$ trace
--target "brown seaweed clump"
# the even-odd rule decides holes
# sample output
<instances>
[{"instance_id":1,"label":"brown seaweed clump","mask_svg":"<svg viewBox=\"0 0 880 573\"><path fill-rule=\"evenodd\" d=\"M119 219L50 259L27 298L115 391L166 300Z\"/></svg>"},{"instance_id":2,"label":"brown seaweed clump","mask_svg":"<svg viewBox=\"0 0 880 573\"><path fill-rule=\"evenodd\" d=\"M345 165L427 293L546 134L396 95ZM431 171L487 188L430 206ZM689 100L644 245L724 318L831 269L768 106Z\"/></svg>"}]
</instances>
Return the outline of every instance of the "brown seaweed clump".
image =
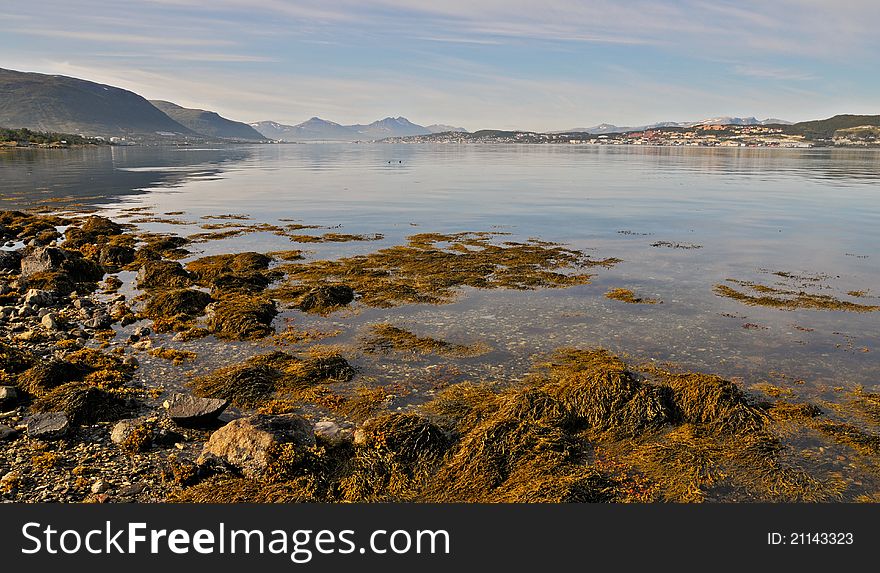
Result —
<instances>
[{"instance_id":1,"label":"brown seaweed clump","mask_svg":"<svg viewBox=\"0 0 880 573\"><path fill-rule=\"evenodd\" d=\"M207 256L190 262L186 267L199 285L211 288L214 296L220 297L227 293L257 293L265 289L271 282L279 277L279 273L269 272L268 267L272 260L270 256L253 252Z\"/></svg>"},{"instance_id":2,"label":"brown seaweed clump","mask_svg":"<svg viewBox=\"0 0 880 573\"><path fill-rule=\"evenodd\" d=\"M159 290L151 295L144 307L142 312L143 316L152 319L155 330L159 332L180 331L193 328L195 319L203 314L212 300L209 294L198 290L182 288L178 289Z\"/></svg>"},{"instance_id":3,"label":"brown seaweed clump","mask_svg":"<svg viewBox=\"0 0 880 573\"><path fill-rule=\"evenodd\" d=\"M274 301L266 298L244 295L233 295L210 304L206 309L208 315L207 324L209 330L219 338L237 340L258 339L275 333L274 329L271 324L278 312Z\"/></svg>"},{"instance_id":4,"label":"brown seaweed clump","mask_svg":"<svg viewBox=\"0 0 880 573\"><path fill-rule=\"evenodd\" d=\"M148 351L149 355L171 361L175 365L180 365L186 362L195 360L198 356L195 352L163 347L156 347L158 348L153 348Z\"/></svg>"},{"instance_id":5,"label":"brown seaweed clump","mask_svg":"<svg viewBox=\"0 0 880 573\"><path fill-rule=\"evenodd\" d=\"M273 472L260 480L210 482L217 495L210 497L205 483L181 492L178 499L196 501L264 501L269 500L475 502L740 501L813 501L839 499L845 487L833 473L815 476L804 470L782 438L796 424L822 431L822 413L801 408L783 408L788 414L778 417L731 382L707 374L670 372L655 367L640 373L606 350L562 349L538 365L525 385L500 391L489 386L464 383L448 387L420 409L408 412L374 413L356 430L353 444L278 455ZM876 450L871 435L838 424L823 431L869 455ZM276 367L275 391L286 366Z\"/></svg>"},{"instance_id":6,"label":"brown seaweed clump","mask_svg":"<svg viewBox=\"0 0 880 573\"><path fill-rule=\"evenodd\" d=\"M616 300L631 304L656 304L662 302L657 299L646 298L642 297L637 297L632 290L623 288L614 288L605 293L605 297L609 299Z\"/></svg>"},{"instance_id":7,"label":"brown seaweed clump","mask_svg":"<svg viewBox=\"0 0 880 573\"><path fill-rule=\"evenodd\" d=\"M411 303L443 304L453 301L459 288L466 287L487 289L504 288L514 289L559 288L589 283L590 275L575 272L593 266L610 266L620 261L616 259L592 260L580 252L550 243L538 241L495 243L496 233L461 233L452 235L426 234L410 236L407 244L382 249L373 253L329 261L325 260L290 264L279 267L288 275L288 282L272 291L272 296L299 304L303 295L314 289L334 284L345 285L360 297L360 302L369 306L386 308Z\"/></svg>"},{"instance_id":8,"label":"brown seaweed clump","mask_svg":"<svg viewBox=\"0 0 880 573\"><path fill-rule=\"evenodd\" d=\"M138 273L136 280L138 288L147 290L152 289L182 288L189 286L192 282L189 275L180 263L174 261L158 260L145 262Z\"/></svg>"},{"instance_id":9,"label":"brown seaweed clump","mask_svg":"<svg viewBox=\"0 0 880 573\"><path fill-rule=\"evenodd\" d=\"M725 284L715 285L714 290L716 295L735 300L751 306L760 306L791 310L804 309L846 311L851 312L871 312L880 310L880 305L869 305L842 300L830 295L809 293L805 291L763 285L758 283L728 279L728 282L740 286L742 291Z\"/></svg>"},{"instance_id":10,"label":"brown seaweed clump","mask_svg":"<svg viewBox=\"0 0 880 573\"><path fill-rule=\"evenodd\" d=\"M116 394L86 382L70 382L55 388L35 401L31 407L34 412L64 412L73 425L86 425L119 420L130 413L125 400Z\"/></svg>"},{"instance_id":11,"label":"brown seaweed clump","mask_svg":"<svg viewBox=\"0 0 880 573\"><path fill-rule=\"evenodd\" d=\"M372 354L380 353L387 354L393 351L405 351L420 354L436 354L445 356L464 357L478 356L489 351L488 345L478 343L471 345L456 344L430 337L421 337L405 329L386 323L370 325L370 334L364 338L361 346L364 352Z\"/></svg>"},{"instance_id":12,"label":"brown seaweed clump","mask_svg":"<svg viewBox=\"0 0 880 573\"><path fill-rule=\"evenodd\" d=\"M333 354L302 359L285 352L277 351L252 357L240 364L218 369L191 382L194 393L200 396L225 399L239 407L253 408L268 403L272 398L288 397L296 397L316 385L350 380L354 375L355 371L341 355Z\"/></svg>"}]
</instances>

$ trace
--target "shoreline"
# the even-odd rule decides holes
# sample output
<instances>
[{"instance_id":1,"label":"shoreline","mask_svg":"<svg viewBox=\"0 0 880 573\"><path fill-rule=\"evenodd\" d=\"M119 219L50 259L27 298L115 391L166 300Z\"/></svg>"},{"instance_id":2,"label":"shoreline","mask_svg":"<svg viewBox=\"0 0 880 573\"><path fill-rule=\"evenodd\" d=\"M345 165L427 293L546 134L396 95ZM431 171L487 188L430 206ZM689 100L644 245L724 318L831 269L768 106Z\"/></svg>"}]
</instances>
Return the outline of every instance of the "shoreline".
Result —
<instances>
[{"instance_id":1,"label":"shoreline","mask_svg":"<svg viewBox=\"0 0 880 573\"><path fill-rule=\"evenodd\" d=\"M190 238L145 233L134 225L94 215L61 217L0 212L5 238L30 243L21 253L3 255L0 279L0 359L4 453L0 458L0 496L19 501L415 501L877 501L880 455L880 394L852 393L836 405L792 402L771 388L761 394L715 376L623 360L599 348L566 349L535 358L528 378L503 384L431 381L435 386L418 401L399 401L404 387L361 380L356 364L366 356L391 363L413 355L467 360L486 351L480 346L417 334L392 324L376 324L358 346L333 346L333 333L281 328L273 321L281 308L340 317L360 306L446 304L462 288L568 288L619 262L545 242L498 243L492 233L416 234L404 244L332 261L314 261L298 249L283 252L219 254L187 261ZM250 358L193 376L185 376L193 354L187 341L206 336L227 339L250 349ZM260 226L261 230L301 241L370 243L371 236L316 232L310 225ZM625 305L659 303L619 288L604 295ZM214 222L210 234L223 235L250 225L231 218ZM157 369L165 379L180 378L173 391L144 377L143 369ZM237 445L267 435L267 448L242 454ZM427 475L440 476L441 490L424 481Z\"/></svg>"}]
</instances>

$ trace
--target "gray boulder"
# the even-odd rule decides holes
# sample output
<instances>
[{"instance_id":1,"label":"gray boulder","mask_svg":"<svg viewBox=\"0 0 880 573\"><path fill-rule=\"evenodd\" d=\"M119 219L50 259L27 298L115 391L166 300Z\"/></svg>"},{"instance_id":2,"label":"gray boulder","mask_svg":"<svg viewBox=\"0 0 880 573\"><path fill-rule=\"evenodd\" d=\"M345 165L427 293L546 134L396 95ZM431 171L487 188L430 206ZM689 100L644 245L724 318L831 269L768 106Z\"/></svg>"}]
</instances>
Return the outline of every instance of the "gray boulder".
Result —
<instances>
[{"instance_id":1,"label":"gray boulder","mask_svg":"<svg viewBox=\"0 0 880 573\"><path fill-rule=\"evenodd\" d=\"M181 424L200 424L214 420L228 407L229 402L223 399L203 398L185 394L177 394L163 403L169 417L174 421Z\"/></svg>"},{"instance_id":2,"label":"gray boulder","mask_svg":"<svg viewBox=\"0 0 880 573\"><path fill-rule=\"evenodd\" d=\"M218 458L239 469L248 477L256 477L264 472L271 461L271 450L278 445L292 444L296 447L306 448L315 445L315 439L312 424L300 416L293 414L283 415L257 415L236 419L213 433L204 447L199 460L200 465L214 458Z\"/></svg>"},{"instance_id":3,"label":"gray boulder","mask_svg":"<svg viewBox=\"0 0 880 573\"><path fill-rule=\"evenodd\" d=\"M67 434L70 428L70 423L65 413L55 412L44 413L36 414L26 419L25 422L28 436L32 438L49 439L55 439L63 437Z\"/></svg>"},{"instance_id":4,"label":"gray boulder","mask_svg":"<svg viewBox=\"0 0 880 573\"><path fill-rule=\"evenodd\" d=\"M63 264L67 258L65 254L61 249L54 247L35 247L27 251L24 255L21 261L21 274L26 277L36 273L61 270Z\"/></svg>"}]
</instances>

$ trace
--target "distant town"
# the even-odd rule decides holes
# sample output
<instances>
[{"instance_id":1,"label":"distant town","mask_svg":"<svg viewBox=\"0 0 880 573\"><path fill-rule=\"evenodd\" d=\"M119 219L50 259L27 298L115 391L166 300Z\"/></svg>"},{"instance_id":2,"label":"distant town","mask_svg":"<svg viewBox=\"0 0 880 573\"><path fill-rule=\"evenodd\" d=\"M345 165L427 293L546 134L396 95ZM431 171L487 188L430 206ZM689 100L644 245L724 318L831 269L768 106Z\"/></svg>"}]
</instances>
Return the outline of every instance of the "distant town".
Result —
<instances>
[{"instance_id":1,"label":"distant town","mask_svg":"<svg viewBox=\"0 0 880 573\"><path fill-rule=\"evenodd\" d=\"M869 125L834 130L830 137L813 137L808 133L791 133L797 129L793 126L741 125L706 124L687 127L667 127L627 132L598 134L582 132L558 133L543 133L537 132L484 130L471 133L452 132L435 134L387 138L381 141L388 143L425 143L448 144L475 143L609 145L690 146L709 147L750 147L805 148L820 146L871 146L880 147L880 127Z\"/></svg>"}]
</instances>

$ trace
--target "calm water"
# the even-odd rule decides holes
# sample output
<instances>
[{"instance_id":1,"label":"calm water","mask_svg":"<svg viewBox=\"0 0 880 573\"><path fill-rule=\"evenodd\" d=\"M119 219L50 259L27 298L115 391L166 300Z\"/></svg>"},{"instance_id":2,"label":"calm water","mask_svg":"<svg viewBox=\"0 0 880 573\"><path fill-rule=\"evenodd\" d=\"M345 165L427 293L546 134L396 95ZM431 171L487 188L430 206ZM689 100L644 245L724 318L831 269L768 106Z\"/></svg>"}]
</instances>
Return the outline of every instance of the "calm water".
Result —
<instances>
[{"instance_id":1,"label":"calm water","mask_svg":"<svg viewBox=\"0 0 880 573\"><path fill-rule=\"evenodd\" d=\"M817 291L866 304L880 304L880 152L847 150L770 150L564 146L402 146L398 145L286 145L227 147L220 149L114 148L52 152L0 152L0 208L18 207L61 198L102 207L110 217L132 207L149 207L157 214L184 210L179 219L198 223L203 215L246 213L256 222L286 219L342 228L342 232L384 233L385 241L306 246L316 258L370 251L418 232L502 230L517 238L538 237L625 260L613 269L599 269L591 286L529 292L468 291L453 305L363 310L322 319L287 311L278 320L292 319L301 326L340 327L344 333L328 342L355 342L365 324L387 320L415 331L461 342L484 340L496 349L488 355L453 365L432 356L404 366L382 359L362 359L365 375L379 379L426 376L440 364L462 378L517 378L527 370L530 355L564 345L605 346L639 360L664 360L741 379L747 385L767 380L792 389L796 395L832 397L843 389L880 390L880 313L788 311L750 307L713 295L712 286L731 278L775 284L777 271L824 276ZM296 248L284 238L262 233L197 246L205 253ZM628 305L602 297L612 287L630 287L640 295L663 299L660 305ZM198 231L198 226L151 224L150 229L187 234ZM698 250L651 247L657 240L702 246ZM846 296L851 290L869 291L865 299ZM233 360L230 345L217 360ZM242 345L240 353L255 351Z\"/></svg>"}]
</instances>

